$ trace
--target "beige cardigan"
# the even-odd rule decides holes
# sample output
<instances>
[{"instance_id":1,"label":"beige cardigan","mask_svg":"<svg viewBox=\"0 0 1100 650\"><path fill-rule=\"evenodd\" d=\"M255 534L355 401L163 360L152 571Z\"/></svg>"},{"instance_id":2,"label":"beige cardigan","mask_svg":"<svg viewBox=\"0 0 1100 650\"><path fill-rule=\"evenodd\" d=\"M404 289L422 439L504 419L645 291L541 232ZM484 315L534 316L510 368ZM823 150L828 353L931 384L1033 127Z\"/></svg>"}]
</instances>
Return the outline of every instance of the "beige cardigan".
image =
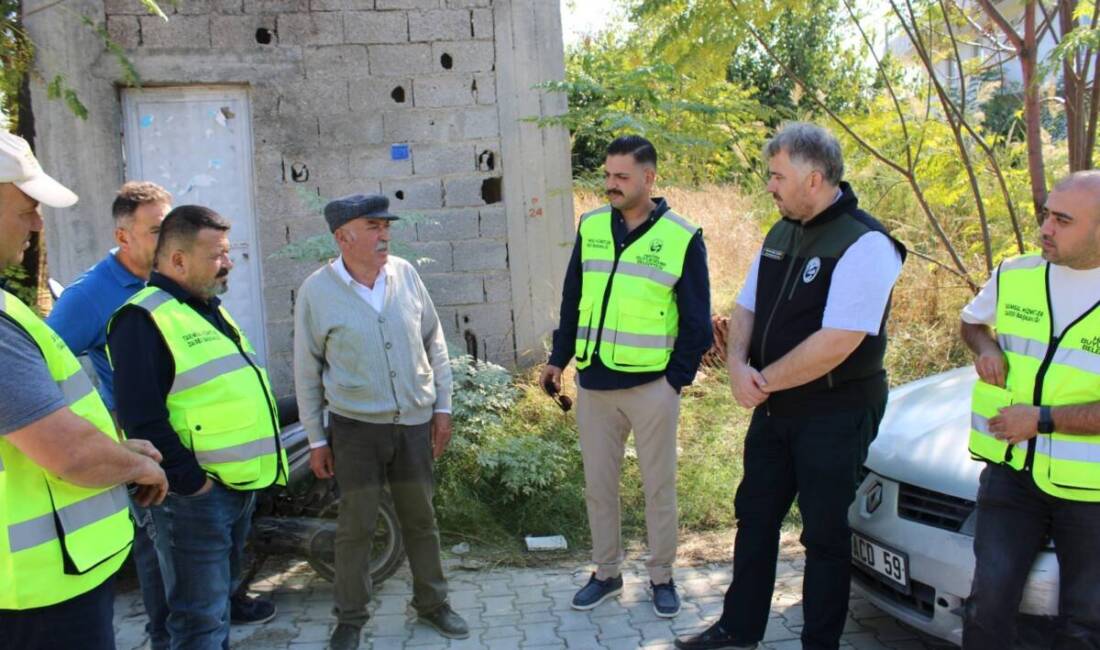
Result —
<instances>
[{"instance_id":1,"label":"beige cardigan","mask_svg":"<svg viewBox=\"0 0 1100 650\"><path fill-rule=\"evenodd\" d=\"M450 411L452 378L443 330L430 297L414 267L404 259L391 255L382 272L386 273L385 301L381 313L376 311L327 264L310 275L301 286L296 299L294 319L294 370L299 416L311 443L323 443L322 413L324 408L346 417L373 423L423 424L429 420L434 410Z\"/></svg>"}]
</instances>

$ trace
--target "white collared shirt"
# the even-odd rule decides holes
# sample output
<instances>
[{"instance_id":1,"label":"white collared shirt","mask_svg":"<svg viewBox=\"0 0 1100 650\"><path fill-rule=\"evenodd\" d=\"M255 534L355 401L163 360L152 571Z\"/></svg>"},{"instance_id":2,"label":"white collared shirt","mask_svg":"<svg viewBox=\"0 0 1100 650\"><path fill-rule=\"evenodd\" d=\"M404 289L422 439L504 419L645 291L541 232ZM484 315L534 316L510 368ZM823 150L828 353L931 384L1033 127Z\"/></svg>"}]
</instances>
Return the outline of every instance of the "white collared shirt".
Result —
<instances>
[{"instance_id":1,"label":"white collared shirt","mask_svg":"<svg viewBox=\"0 0 1100 650\"><path fill-rule=\"evenodd\" d=\"M387 265L383 265L376 278L373 287L368 287L360 283L351 276L341 256L334 260L331 265L336 274L354 290L357 295L361 298L377 312L381 313L385 302Z\"/></svg>"}]
</instances>

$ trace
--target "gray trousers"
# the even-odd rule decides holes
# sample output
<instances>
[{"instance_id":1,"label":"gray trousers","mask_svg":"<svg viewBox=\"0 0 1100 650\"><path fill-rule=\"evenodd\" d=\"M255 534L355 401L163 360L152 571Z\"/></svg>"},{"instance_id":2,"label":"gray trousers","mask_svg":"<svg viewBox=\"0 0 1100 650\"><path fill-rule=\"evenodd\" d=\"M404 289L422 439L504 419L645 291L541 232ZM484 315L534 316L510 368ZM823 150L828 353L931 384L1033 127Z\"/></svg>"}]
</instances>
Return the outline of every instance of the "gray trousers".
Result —
<instances>
[{"instance_id":1,"label":"gray trousers","mask_svg":"<svg viewBox=\"0 0 1100 650\"><path fill-rule=\"evenodd\" d=\"M446 603L447 587L440 560L440 540L432 503L434 490L433 463L429 423L413 426L367 423L332 414L332 440L336 477L340 490L340 501L335 544L335 612L340 623L362 626L368 619L367 605L372 589L370 574L370 550L384 484L389 484L413 577L413 606L420 614L430 612Z\"/></svg>"}]
</instances>

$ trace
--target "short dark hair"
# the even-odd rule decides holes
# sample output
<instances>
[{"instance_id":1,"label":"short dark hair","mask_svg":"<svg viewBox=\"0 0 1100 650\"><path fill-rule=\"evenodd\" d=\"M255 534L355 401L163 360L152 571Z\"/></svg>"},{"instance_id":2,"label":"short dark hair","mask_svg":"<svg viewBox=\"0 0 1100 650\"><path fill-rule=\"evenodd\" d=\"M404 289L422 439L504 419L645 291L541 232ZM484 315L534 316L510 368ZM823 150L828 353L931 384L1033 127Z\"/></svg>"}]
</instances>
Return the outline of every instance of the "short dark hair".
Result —
<instances>
[{"instance_id":1,"label":"short dark hair","mask_svg":"<svg viewBox=\"0 0 1100 650\"><path fill-rule=\"evenodd\" d=\"M609 144L607 150L606 156L621 155L631 155L637 163L657 166L657 152L653 144L644 137L637 135L619 136Z\"/></svg>"},{"instance_id":2,"label":"short dark hair","mask_svg":"<svg viewBox=\"0 0 1100 650\"><path fill-rule=\"evenodd\" d=\"M182 248L188 251L194 243L200 231L207 229L212 229L224 232L230 230L231 225L226 219L210 208L194 205L184 205L175 208L169 212L161 224L155 255L157 259L170 244L177 244Z\"/></svg>"},{"instance_id":3,"label":"short dark hair","mask_svg":"<svg viewBox=\"0 0 1100 650\"><path fill-rule=\"evenodd\" d=\"M136 209L142 205L150 203L171 203L172 197L170 193L158 184L144 181L130 181L123 184L119 190L112 204L112 216L116 222L123 219L131 217Z\"/></svg>"}]
</instances>

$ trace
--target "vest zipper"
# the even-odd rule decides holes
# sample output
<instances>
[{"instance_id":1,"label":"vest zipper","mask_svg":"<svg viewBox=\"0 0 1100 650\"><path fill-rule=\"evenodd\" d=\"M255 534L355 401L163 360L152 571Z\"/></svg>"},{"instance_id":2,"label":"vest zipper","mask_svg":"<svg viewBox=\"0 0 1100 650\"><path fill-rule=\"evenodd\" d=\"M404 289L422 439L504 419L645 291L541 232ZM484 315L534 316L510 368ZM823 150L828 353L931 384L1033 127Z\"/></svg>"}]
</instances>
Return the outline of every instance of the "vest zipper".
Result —
<instances>
[{"instance_id":1,"label":"vest zipper","mask_svg":"<svg viewBox=\"0 0 1100 650\"><path fill-rule=\"evenodd\" d=\"M767 320L761 338L761 364L765 363L767 337L770 327L782 298L796 261L798 250L805 227L799 224L796 234L794 244L790 253L791 257L786 270L779 295L775 301ZM770 417L770 402L765 402L766 408L766 412Z\"/></svg>"},{"instance_id":2,"label":"vest zipper","mask_svg":"<svg viewBox=\"0 0 1100 650\"><path fill-rule=\"evenodd\" d=\"M1033 405L1038 406L1042 404L1043 383L1047 372L1063 336L1054 336L1054 326L1052 300L1050 290L1050 265L1048 261L1044 274L1048 321L1048 348L1043 360L1036 374L1035 383L1033 391ZM1037 443L1037 435L1029 439L1024 464L1023 470L1028 472L1032 470ZM1072 324L1062 331L1062 335L1071 328ZM1012 449L1011 444L1008 449Z\"/></svg>"},{"instance_id":3,"label":"vest zipper","mask_svg":"<svg viewBox=\"0 0 1100 650\"><path fill-rule=\"evenodd\" d=\"M224 321L227 328L234 335L228 337L235 345L242 356L255 373L260 386L263 390L264 397L268 407L268 413L273 428L276 447L276 482L281 475L289 482L289 476L283 476L281 433L281 429L278 423L275 406L271 401L268 389L263 380L263 375L244 350L240 342L240 335L230 323L221 318L220 313L216 312L220 320Z\"/></svg>"},{"instance_id":4,"label":"vest zipper","mask_svg":"<svg viewBox=\"0 0 1100 650\"><path fill-rule=\"evenodd\" d=\"M614 248L614 255L613 266L609 275L602 300L600 316L597 331L596 339L593 345L590 357L598 355L602 340L602 336L611 292L613 283L622 252L625 248L625 245L616 245ZM612 241L614 245L614 231L612 225Z\"/></svg>"}]
</instances>

